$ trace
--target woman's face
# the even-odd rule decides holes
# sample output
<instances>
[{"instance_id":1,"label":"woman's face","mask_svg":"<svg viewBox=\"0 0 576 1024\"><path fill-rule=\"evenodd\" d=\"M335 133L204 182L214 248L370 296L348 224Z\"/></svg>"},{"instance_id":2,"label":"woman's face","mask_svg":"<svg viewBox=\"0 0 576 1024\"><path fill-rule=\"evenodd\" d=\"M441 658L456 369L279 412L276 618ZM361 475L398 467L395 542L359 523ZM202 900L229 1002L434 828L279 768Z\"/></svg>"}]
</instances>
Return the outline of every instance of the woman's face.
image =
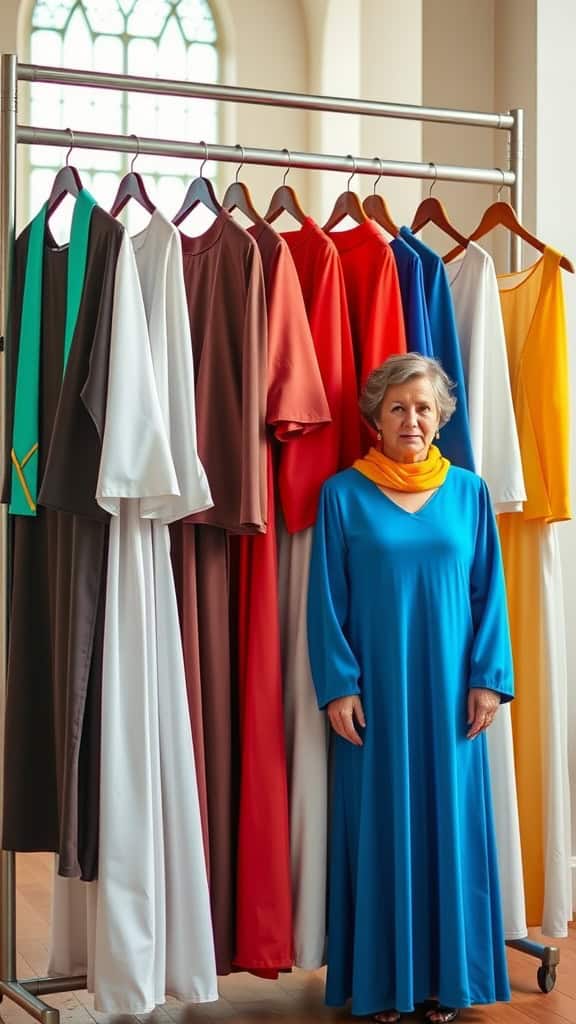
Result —
<instances>
[{"instance_id":1,"label":"woman's face","mask_svg":"<svg viewBox=\"0 0 576 1024\"><path fill-rule=\"evenodd\" d=\"M380 444L381 451L388 457L398 462L416 462L425 460L439 425L440 417L431 383L426 376L412 378L403 384L389 387L382 403L377 420L377 424L382 436Z\"/></svg>"}]
</instances>

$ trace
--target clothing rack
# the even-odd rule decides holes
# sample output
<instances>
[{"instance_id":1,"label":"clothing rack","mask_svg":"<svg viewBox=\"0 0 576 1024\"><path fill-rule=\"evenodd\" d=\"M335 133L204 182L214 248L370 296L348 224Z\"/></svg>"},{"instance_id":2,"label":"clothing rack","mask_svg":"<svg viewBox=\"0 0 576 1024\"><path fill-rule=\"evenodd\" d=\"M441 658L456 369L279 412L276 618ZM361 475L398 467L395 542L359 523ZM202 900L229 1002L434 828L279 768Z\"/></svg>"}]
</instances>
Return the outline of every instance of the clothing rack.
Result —
<instances>
[{"instance_id":1,"label":"clothing rack","mask_svg":"<svg viewBox=\"0 0 576 1024\"><path fill-rule=\"evenodd\" d=\"M82 148L145 154L209 159L238 163L238 147L129 136L53 129L17 124L17 83L22 81L117 90L178 97L182 96L284 108L332 112L489 128L509 132L508 169L468 167L428 163L406 162L256 148L243 149L242 163L327 170L348 171L364 174L488 184L511 187L511 202L521 220L523 201L524 125L522 108L502 113L486 113L371 101L130 76L19 63L15 54L1 54L0 79L0 350L4 355L0 362L0 443L4 452L5 366L4 337L7 325L16 216L16 153L18 144ZM59 1024L60 1012L42 1001L40 996L86 988L86 976L18 980L16 968L16 918L15 853L0 852L0 998L9 997L36 1019L48 1024ZM537 982L546 993L554 987L559 949L525 940L513 940L506 944L541 960ZM6 566L0 588L0 615L4 624L8 622L9 553L5 509L2 533ZM4 721L6 670L6 631L0 655L0 723ZM512 235L510 249L510 270L521 270L521 239Z\"/></svg>"}]
</instances>

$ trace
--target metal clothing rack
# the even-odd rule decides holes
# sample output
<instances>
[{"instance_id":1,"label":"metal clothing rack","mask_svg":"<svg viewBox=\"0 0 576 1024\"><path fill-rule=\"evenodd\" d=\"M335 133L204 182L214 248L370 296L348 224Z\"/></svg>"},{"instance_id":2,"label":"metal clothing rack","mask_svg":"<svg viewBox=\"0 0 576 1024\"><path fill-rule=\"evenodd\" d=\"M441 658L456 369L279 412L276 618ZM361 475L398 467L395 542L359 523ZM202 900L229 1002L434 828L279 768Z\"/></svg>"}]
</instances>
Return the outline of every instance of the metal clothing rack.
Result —
<instances>
[{"instance_id":1,"label":"metal clothing rack","mask_svg":"<svg viewBox=\"0 0 576 1024\"><path fill-rule=\"evenodd\" d=\"M17 82L23 81L128 91L168 96L182 96L287 108L474 126L506 131L509 136L509 170L348 157L302 152L290 152L247 147L243 152L243 163L341 171L350 171L352 158L356 173L510 186L512 203L521 220L523 203L524 126L522 108L503 113L486 113L225 86L20 64L15 54L1 54L0 79L0 352L4 352L3 340L7 324L16 213L16 153L18 144L70 146L70 132L17 124ZM15 853L0 852L0 1000L6 995L43 1024L59 1024L59 1012L38 997L86 988L86 976L17 980L16 963ZM167 156L202 157L207 154L203 143L73 131L73 147ZM513 940L508 945L541 960L537 980L543 992L553 989L560 950L525 940ZM238 147L210 145L209 159L238 163ZM0 442L3 451L4 419L5 357L0 359ZM4 719L6 639L0 653L0 725ZM521 240L513 235L510 248L510 269L521 270ZM7 571L0 586L0 621L8 623Z\"/></svg>"}]
</instances>

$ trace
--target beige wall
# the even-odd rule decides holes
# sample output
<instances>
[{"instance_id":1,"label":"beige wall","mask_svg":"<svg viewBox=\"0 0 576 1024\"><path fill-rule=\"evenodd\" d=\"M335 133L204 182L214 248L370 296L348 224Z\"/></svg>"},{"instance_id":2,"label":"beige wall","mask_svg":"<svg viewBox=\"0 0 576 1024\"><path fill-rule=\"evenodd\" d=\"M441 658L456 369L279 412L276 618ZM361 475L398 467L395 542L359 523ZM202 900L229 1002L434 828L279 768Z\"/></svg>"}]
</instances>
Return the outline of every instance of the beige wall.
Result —
<instances>
[{"instance_id":1,"label":"beige wall","mask_svg":"<svg viewBox=\"0 0 576 1024\"><path fill-rule=\"evenodd\" d=\"M404 0L403 4L394 0L364 0L362 7L362 96L367 99L396 101L418 105L423 104L423 86L422 65L423 45L422 0ZM417 122L366 117L362 119L361 142L361 153L367 157L378 156L383 159L399 159L419 162L422 158L422 125ZM421 183L414 179L382 178L377 188L386 198L397 225L410 220L421 194ZM369 178L359 184L362 194L372 191L374 180Z\"/></svg>"},{"instance_id":2,"label":"beige wall","mask_svg":"<svg viewBox=\"0 0 576 1024\"><path fill-rule=\"evenodd\" d=\"M423 4L423 101L424 105L487 111L494 111L494 0L426 0ZM461 165L493 167L497 165L495 159L495 134L493 130L426 123L423 130L423 159L427 162L440 162ZM473 187L468 184L447 182L436 185L433 193L445 203L450 220L463 234L471 231L478 221L483 210L495 194L494 188L484 185ZM442 252L452 247L450 240L435 228L426 230L425 239ZM428 184L423 186L423 193L428 194Z\"/></svg>"}]
</instances>

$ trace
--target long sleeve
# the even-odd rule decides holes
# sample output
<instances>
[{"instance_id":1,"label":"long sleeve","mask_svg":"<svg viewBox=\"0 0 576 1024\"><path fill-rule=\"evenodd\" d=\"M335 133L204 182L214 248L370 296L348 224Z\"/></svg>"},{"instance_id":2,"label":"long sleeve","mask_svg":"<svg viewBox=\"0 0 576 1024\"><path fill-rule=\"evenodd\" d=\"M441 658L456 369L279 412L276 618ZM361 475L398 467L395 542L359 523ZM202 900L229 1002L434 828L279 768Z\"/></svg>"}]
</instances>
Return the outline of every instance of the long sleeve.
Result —
<instances>
[{"instance_id":1,"label":"long sleeve","mask_svg":"<svg viewBox=\"0 0 576 1024\"><path fill-rule=\"evenodd\" d=\"M134 255L129 237L125 233L120 249L116 271L111 330L106 412L102 451L96 495L100 506L113 515L119 515L121 499L165 495L179 495L179 489L157 392L144 305Z\"/></svg>"},{"instance_id":2,"label":"long sleeve","mask_svg":"<svg viewBox=\"0 0 576 1024\"><path fill-rule=\"evenodd\" d=\"M470 686L488 688L498 692L504 702L512 699L514 692L512 658L505 585L499 539L487 485L481 480L479 495L479 507L475 549L470 579L471 607L474 633L470 658Z\"/></svg>"},{"instance_id":3,"label":"long sleeve","mask_svg":"<svg viewBox=\"0 0 576 1024\"><path fill-rule=\"evenodd\" d=\"M309 581L307 621L309 652L313 679L319 707L323 708L332 700L360 693L360 667L346 635L349 599L349 588L346 564L346 544L336 497L329 481L321 494L312 550Z\"/></svg>"},{"instance_id":4,"label":"long sleeve","mask_svg":"<svg viewBox=\"0 0 576 1024\"><path fill-rule=\"evenodd\" d=\"M155 376L179 488L179 494L147 497L140 501L140 516L147 518L157 518L167 524L193 513L211 508L213 504L208 481L197 448L194 366L182 262L182 253L177 231L171 224L162 222L162 228L170 233L164 269L164 287L158 290L162 300L155 305L150 321L150 337Z\"/></svg>"},{"instance_id":5,"label":"long sleeve","mask_svg":"<svg viewBox=\"0 0 576 1024\"><path fill-rule=\"evenodd\" d=\"M268 327L268 370L267 423L273 427L275 437L280 441L289 442L330 423L331 417L296 269L286 242L279 244L267 289Z\"/></svg>"}]
</instances>

